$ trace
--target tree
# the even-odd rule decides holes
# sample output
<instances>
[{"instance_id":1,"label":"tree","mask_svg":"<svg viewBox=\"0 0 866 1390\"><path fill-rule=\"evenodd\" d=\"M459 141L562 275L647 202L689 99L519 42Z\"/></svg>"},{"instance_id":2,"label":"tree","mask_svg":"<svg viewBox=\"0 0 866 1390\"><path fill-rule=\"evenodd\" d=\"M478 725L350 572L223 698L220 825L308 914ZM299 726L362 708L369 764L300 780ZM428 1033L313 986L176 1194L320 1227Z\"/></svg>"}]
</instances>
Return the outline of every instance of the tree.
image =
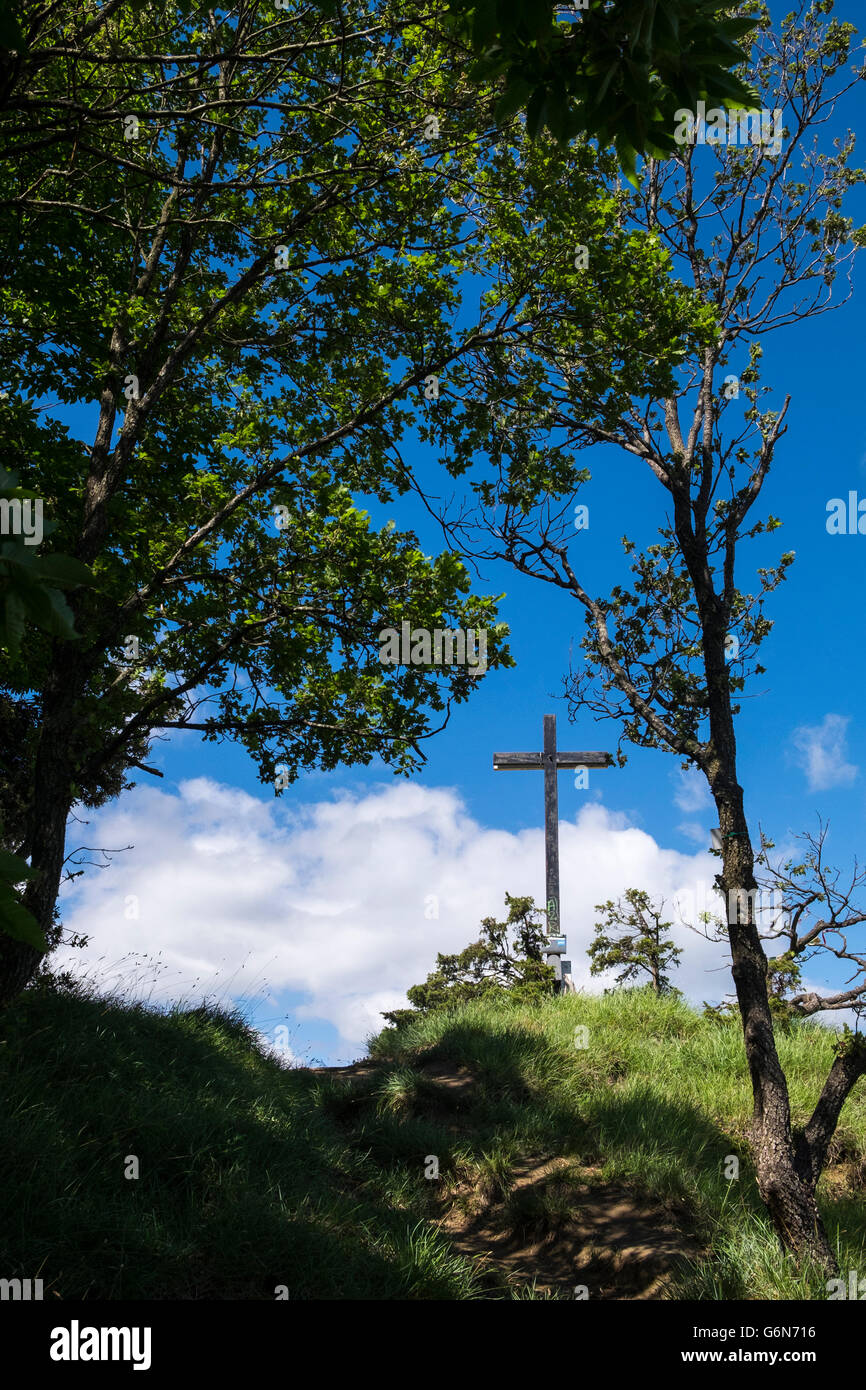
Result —
<instances>
[{"instance_id":1,"label":"tree","mask_svg":"<svg viewBox=\"0 0 866 1390\"><path fill-rule=\"evenodd\" d=\"M866 238L842 211L846 196L864 177L851 163L853 134L822 149L820 131L840 96L865 74L862 64L847 75L854 27L831 18L832 0L818 0L786 18L776 34L764 9L750 78L787 123L777 148L752 127L751 140L722 138L714 113L714 139L703 146L686 143L672 162L650 161L638 191L611 195L621 232L654 249L683 312L696 293L707 315L684 334L651 276L623 303L622 280L610 274L608 224L586 237L572 285L581 304L596 296L599 312L589 328L578 314L558 322L547 312L555 276L537 273L530 355L490 352L485 385L492 416L505 425L491 431L492 468L474 485L483 508L455 527L469 553L497 558L573 596L585 616L584 659L565 684L571 708L618 720L622 745L667 750L703 773L715 803L722 840L718 886L727 904L744 894L745 912L728 912L727 931L754 1101L751 1135L759 1190L785 1247L832 1270L835 1261L814 1196L832 1132L846 1097L866 1068L866 1045L846 1034L811 1118L794 1130L787 1082L776 1048L765 955L749 897L756 887L754 851L737 761L738 698L750 677L763 671L756 654L771 625L763 606L793 563L790 553L758 569L756 593L738 587L736 566L749 542L778 529L779 518L752 515L786 427L790 399L766 409L759 371L762 334L828 311L835 285ZM573 502L590 475L573 453L588 444L609 444L643 465L658 486L659 540L642 550L624 538L633 581L597 595L572 556ZM493 234L499 294L505 302L527 275L531 257L515 236L507 257ZM658 330L658 304L670 331L667 348L640 356L641 385L628 382L628 344ZM536 418L521 417L514 395L528 374L535 385ZM668 384L660 388L652 373L667 369Z\"/></svg>"},{"instance_id":2,"label":"tree","mask_svg":"<svg viewBox=\"0 0 866 1390\"><path fill-rule=\"evenodd\" d=\"M486 629L490 670L510 662L493 599L470 593L468 574L453 550L428 558L409 531L373 526L362 499L384 505L415 486L400 441L421 418L459 455L470 448L462 415L437 390L460 359L522 330L509 306L483 305L458 317L461 275L472 268L473 240L453 168L477 175L493 131L492 105L444 62L434 13L384 0L287 12L251 2L226 15L154 4L41 6L30 0L19 9L24 44L0 60L0 215L2 434L4 454L58 522L49 543L90 569L94 583L68 595L80 641L37 632L2 664L0 695L26 715L27 739L0 797L23 813L5 832L31 869L23 903L51 945L71 808L98 805L147 773L152 740L179 728L240 742L278 792L307 768L381 759L402 772L423 760L422 743L477 686L478 670L423 661L388 669L380 660L379 632L400 625ZM39 965L38 947L0 936L0 1002L14 997ZM62 422L51 415L57 401L78 411Z\"/></svg>"},{"instance_id":3,"label":"tree","mask_svg":"<svg viewBox=\"0 0 866 1390\"><path fill-rule=\"evenodd\" d=\"M757 889L748 893L742 890L731 893L730 914L743 918L752 913L762 941L785 942L787 947L780 955L767 957L767 980L770 1004L776 1025L787 1025L822 1012L852 1011L859 1020L866 1006L866 953L850 941L851 933L866 921L866 911L860 904L866 873L855 860L850 873L843 878L842 871L828 863L824 849L829 827L820 820L817 832L805 832L794 837L804 845L803 857L792 854L780 861L770 857L775 843L760 830L760 847L755 857ZM804 988L803 971L814 959L827 963L828 956L854 966L847 988L825 995ZM722 940L727 932L722 920L708 913L702 933L708 940ZM707 1006L707 1013L726 1018L734 1005L724 1003L715 1010Z\"/></svg>"},{"instance_id":4,"label":"tree","mask_svg":"<svg viewBox=\"0 0 866 1390\"><path fill-rule=\"evenodd\" d=\"M752 34L757 18L730 15L718 0L578 0L572 5L555 4L553 0L452 0L448 10L453 26L477 57L469 78L486 81L502 77L504 87L495 114L503 121L525 106L528 132L534 136L547 127L563 143L583 132L603 145L615 144L623 168L633 178L636 153L660 155L672 152L678 109L694 109L700 98L754 106L757 93L730 69L747 59L738 42Z\"/></svg>"},{"instance_id":5,"label":"tree","mask_svg":"<svg viewBox=\"0 0 866 1390\"><path fill-rule=\"evenodd\" d=\"M664 907L663 901L656 904L645 891L629 888L621 899L596 905L595 911L604 913L604 920L595 924L595 938L588 948L592 976L620 966L624 967L616 978L617 985L622 985L644 973L649 974L654 992L658 995L670 991L671 985L664 971L677 964L682 951L668 938L673 923L661 920Z\"/></svg>"},{"instance_id":6,"label":"tree","mask_svg":"<svg viewBox=\"0 0 866 1390\"><path fill-rule=\"evenodd\" d=\"M770 854L776 845L762 833L756 863L762 867L762 880L782 904L770 930L762 933L763 938L787 941L786 951L776 961L778 975L783 962L787 963L788 1006L795 1017L806 1018L821 1012L853 1011L858 1018L866 1007L866 951L856 949L849 936L866 921L866 909L859 904L866 878L866 871L855 861L851 872L843 878L842 871L827 863L825 849L828 826L819 821L818 833L806 832L797 837L806 849L802 858L792 855L775 863ZM854 968L847 988L830 995L820 995L813 991L793 992L801 986L802 969L816 957L831 957Z\"/></svg>"},{"instance_id":7,"label":"tree","mask_svg":"<svg viewBox=\"0 0 866 1390\"><path fill-rule=\"evenodd\" d=\"M489 917L482 920L480 938L455 955L437 953L437 964L424 983L412 986L407 991L407 998L414 1007L384 1013L383 1017L397 1027L431 1011L454 1006L507 991L511 997L524 1001L540 999L554 992L555 972L542 957L548 934L543 917L531 897L513 897L506 893L505 898L508 913L504 923Z\"/></svg>"}]
</instances>

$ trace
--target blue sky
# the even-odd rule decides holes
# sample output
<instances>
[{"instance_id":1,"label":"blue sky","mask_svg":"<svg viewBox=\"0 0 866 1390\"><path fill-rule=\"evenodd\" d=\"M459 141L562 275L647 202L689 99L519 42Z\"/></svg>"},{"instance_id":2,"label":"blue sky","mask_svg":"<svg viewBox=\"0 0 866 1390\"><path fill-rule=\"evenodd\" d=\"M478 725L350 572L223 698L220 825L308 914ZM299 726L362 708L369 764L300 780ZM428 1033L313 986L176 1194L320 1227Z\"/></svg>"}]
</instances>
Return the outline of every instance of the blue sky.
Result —
<instances>
[{"instance_id":1,"label":"blue sky","mask_svg":"<svg viewBox=\"0 0 866 1390\"><path fill-rule=\"evenodd\" d=\"M480 915L500 910L505 891L543 896L542 779L537 773L493 773L493 751L540 747L542 714L557 713L560 747L614 748L615 729L587 718L570 727L561 682L584 629L576 601L503 568L488 565L475 587L504 595L500 614L509 624L516 669L491 673L428 748L428 765L411 780L397 779L380 765L306 775L275 800L241 749L208 745L191 733L157 745L153 761L165 774L92 818L81 842L135 847L67 890L67 925L94 938L74 964L158 1000L207 994L242 1000L257 1028L302 1061L342 1062L360 1056L381 1008L398 1005L404 990L433 968L436 950L457 950L473 938ZM828 500L855 492L866 499L866 426L863 415L863 292L841 309L764 339L763 384L773 386L772 405L792 394L788 425L762 496L761 514L778 514L784 529L752 547L756 564L793 549L797 560L767 609L776 624L762 651L767 674L752 681L738 723L740 778L752 827L759 822L781 845L822 816L830 821L829 859L844 868L863 848L866 745L863 716L865 535L831 536L826 529ZM576 790L571 774L560 774L563 924L578 983L591 988L586 959L596 902L636 885L668 896L709 881L717 865L708 852L715 811L671 755L632 749L627 767L590 775L589 790ZM619 538L648 536L661 518L660 489L643 465L611 448L592 451L593 479L580 497L590 505L590 529L574 537L574 551L597 592L627 575ZM687 953L676 981L698 1002L730 992L723 950L682 929L676 937ZM416 530L427 550L439 551L442 540L421 509L403 500L375 514ZM858 91L842 107L845 124L859 125L863 97ZM866 222L866 201L860 194L849 208L858 224Z\"/></svg>"}]
</instances>

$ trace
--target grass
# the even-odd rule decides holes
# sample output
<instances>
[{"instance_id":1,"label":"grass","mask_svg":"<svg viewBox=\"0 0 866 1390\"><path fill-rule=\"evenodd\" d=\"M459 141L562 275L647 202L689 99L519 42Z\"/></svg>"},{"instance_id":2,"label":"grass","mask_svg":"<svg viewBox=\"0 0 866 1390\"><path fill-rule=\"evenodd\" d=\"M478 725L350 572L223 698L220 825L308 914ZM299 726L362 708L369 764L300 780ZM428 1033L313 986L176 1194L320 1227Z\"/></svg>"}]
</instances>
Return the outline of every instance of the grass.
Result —
<instances>
[{"instance_id":1,"label":"grass","mask_svg":"<svg viewBox=\"0 0 866 1390\"><path fill-rule=\"evenodd\" d=\"M376 1072L346 1082L286 1067L265 1051L240 1016L214 1008L160 1012L88 991L47 985L29 990L0 1019L0 1139L5 1159L0 1201L0 1277L43 1278L46 1297L105 1299L273 1299L279 1287L292 1299L529 1299L550 1296L524 1280L488 1270L457 1252L436 1222L445 1198L471 1189L482 1202L503 1204L515 1227L554 1231L568 1218L570 1181L614 1182L666 1204L694 1229L708 1255L684 1274L673 1292L688 1298L825 1298L824 1278L793 1266L774 1239L757 1196L746 1143L751 1093L737 1027L707 1021L677 998L656 999L645 991L551 999L537 1006L492 999L428 1017L370 1040ZM833 1147L834 1167L818 1191L841 1270L865 1271L866 1094L860 1089L848 1100ZM778 1038L797 1123L808 1115L832 1060L832 1033L807 1023ZM562 1157L568 1172L543 1196L512 1189L515 1169L522 1160ZM432 1064L466 1068L472 1088L454 1093L427 1073ZM738 1158L739 1179L724 1177Z\"/></svg>"}]
</instances>

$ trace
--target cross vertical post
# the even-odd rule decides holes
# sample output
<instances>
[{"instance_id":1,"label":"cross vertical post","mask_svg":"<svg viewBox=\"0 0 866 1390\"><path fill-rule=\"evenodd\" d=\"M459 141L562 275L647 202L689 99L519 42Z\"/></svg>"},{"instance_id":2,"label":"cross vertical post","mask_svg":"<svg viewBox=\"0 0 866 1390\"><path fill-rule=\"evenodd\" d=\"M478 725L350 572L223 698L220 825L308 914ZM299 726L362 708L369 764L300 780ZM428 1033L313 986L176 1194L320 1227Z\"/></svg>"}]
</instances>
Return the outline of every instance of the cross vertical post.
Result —
<instances>
[{"instance_id":1,"label":"cross vertical post","mask_svg":"<svg viewBox=\"0 0 866 1390\"><path fill-rule=\"evenodd\" d=\"M560 931L560 918L559 903L560 897L558 839L558 801L556 731L556 715L544 715L543 720L543 747L545 826L546 907L549 933L555 935Z\"/></svg>"}]
</instances>

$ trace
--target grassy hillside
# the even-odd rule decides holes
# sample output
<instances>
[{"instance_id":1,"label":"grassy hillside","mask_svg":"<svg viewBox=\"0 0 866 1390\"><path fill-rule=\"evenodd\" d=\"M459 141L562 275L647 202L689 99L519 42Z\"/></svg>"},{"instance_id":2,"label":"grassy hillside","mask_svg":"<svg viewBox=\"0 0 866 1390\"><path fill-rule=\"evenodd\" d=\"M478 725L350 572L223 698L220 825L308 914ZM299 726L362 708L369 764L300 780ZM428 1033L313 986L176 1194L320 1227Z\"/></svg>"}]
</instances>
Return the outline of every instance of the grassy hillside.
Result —
<instances>
[{"instance_id":1,"label":"grassy hillside","mask_svg":"<svg viewBox=\"0 0 866 1390\"><path fill-rule=\"evenodd\" d=\"M676 999L660 1001L642 990L601 997L570 996L522 1008L502 999L428 1017L399 1032L389 1028L370 1043L371 1065L339 1075L288 1069L263 1051L241 1019L212 1009L163 1013L67 990L32 989L0 1019L0 1121L4 1179L0 1193L0 1277L43 1278L46 1298L272 1299L281 1284L292 1299L379 1299L572 1298L582 1285L591 1297L824 1298L823 1280L794 1272L778 1251L757 1199L744 1141L750 1094L738 1029L707 1021ZM861 1085L846 1107L820 1196L842 1269L862 1269L866 1222L866 1091ZM807 1115L831 1060L832 1036L815 1026L800 1026L779 1041L797 1119ZM723 1176L730 1155L741 1157L739 1181ZM138 1157L140 1177L124 1177L129 1154Z\"/></svg>"}]
</instances>

